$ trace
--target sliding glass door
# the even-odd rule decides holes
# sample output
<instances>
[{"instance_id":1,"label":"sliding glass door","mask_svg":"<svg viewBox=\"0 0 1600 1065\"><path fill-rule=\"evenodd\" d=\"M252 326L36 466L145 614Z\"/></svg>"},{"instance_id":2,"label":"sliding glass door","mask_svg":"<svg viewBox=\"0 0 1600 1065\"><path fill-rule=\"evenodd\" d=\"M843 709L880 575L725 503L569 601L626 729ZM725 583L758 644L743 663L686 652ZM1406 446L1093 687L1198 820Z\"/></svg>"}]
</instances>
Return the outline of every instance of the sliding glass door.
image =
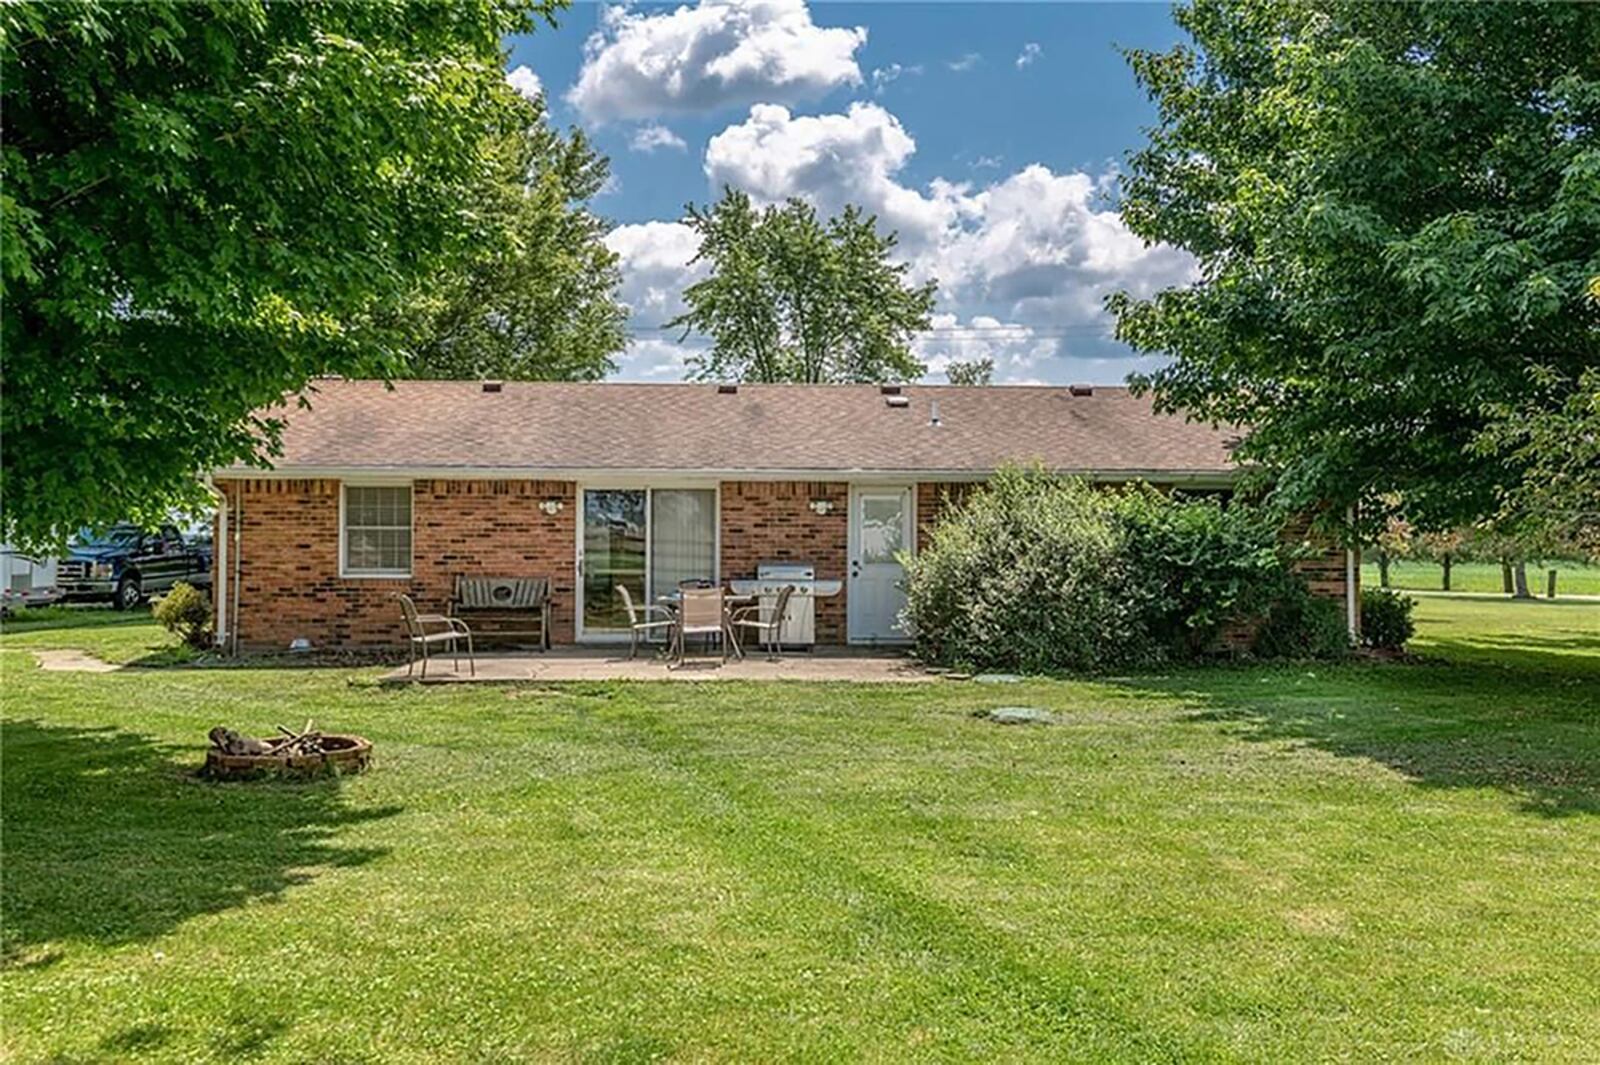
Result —
<instances>
[{"instance_id":1,"label":"sliding glass door","mask_svg":"<svg viewBox=\"0 0 1600 1065\"><path fill-rule=\"evenodd\" d=\"M628 630L627 615L616 587L626 587L636 604L645 602L646 555L647 545L646 513L647 495L644 489L588 489L583 492L582 626L585 633Z\"/></svg>"},{"instance_id":2,"label":"sliding glass door","mask_svg":"<svg viewBox=\"0 0 1600 1065\"><path fill-rule=\"evenodd\" d=\"M627 632L628 620L617 586L626 587L637 607L654 601L687 580L717 581L716 536L716 489L652 488L587 488L582 493L581 636L602 636Z\"/></svg>"},{"instance_id":3,"label":"sliding glass door","mask_svg":"<svg viewBox=\"0 0 1600 1065\"><path fill-rule=\"evenodd\" d=\"M651 491L649 573L652 598L672 592L685 580L713 582L717 579L716 546L716 491L709 489L657 489Z\"/></svg>"}]
</instances>

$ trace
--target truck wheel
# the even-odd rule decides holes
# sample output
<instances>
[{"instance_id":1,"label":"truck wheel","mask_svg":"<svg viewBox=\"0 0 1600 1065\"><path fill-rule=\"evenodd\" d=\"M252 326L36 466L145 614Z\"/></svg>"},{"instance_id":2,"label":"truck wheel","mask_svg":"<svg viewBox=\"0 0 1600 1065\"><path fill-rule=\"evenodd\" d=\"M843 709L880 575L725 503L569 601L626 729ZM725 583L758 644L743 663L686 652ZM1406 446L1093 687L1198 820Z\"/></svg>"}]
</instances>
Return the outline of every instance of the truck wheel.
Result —
<instances>
[{"instance_id":1,"label":"truck wheel","mask_svg":"<svg viewBox=\"0 0 1600 1065\"><path fill-rule=\"evenodd\" d=\"M125 577L119 582L113 606L118 610L127 610L137 607L142 600L143 596L139 580L135 577Z\"/></svg>"}]
</instances>

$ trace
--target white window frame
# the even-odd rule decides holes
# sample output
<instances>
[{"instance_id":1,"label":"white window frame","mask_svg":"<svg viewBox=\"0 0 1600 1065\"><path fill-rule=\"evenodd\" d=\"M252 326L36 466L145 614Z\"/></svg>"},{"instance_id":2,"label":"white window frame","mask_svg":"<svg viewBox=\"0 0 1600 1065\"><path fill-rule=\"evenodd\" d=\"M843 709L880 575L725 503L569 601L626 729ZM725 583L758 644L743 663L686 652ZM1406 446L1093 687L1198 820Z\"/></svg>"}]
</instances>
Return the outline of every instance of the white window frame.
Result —
<instances>
[{"instance_id":1,"label":"white window frame","mask_svg":"<svg viewBox=\"0 0 1600 1065\"><path fill-rule=\"evenodd\" d=\"M338 566L340 578L354 580L382 580L411 579L414 569L415 535L415 499L414 482L409 480L387 479L340 481L339 506ZM347 488L405 488L411 495L408 511L409 518L410 546L406 568L402 570L388 570L350 569L348 565L347 540Z\"/></svg>"}]
</instances>

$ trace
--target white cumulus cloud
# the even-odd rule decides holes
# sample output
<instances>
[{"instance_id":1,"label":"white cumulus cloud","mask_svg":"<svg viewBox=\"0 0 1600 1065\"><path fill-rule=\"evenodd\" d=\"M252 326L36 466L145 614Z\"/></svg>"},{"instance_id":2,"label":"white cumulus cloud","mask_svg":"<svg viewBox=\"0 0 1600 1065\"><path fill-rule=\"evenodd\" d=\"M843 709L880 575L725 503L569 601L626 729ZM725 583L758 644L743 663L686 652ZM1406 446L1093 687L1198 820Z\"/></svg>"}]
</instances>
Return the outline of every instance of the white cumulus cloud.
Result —
<instances>
[{"instance_id":1,"label":"white cumulus cloud","mask_svg":"<svg viewBox=\"0 0 1600 1065\"><path fill-rule=\"evenodd\" d=\"M956 59L945 63L949 70L960 73L969 71L977 66L982 58L981 54L976 52L967 52Z\"/></svg>"},{"instance_id":2,"label":"white cumulus cloud","mask_svg":"<svg viewBox=\"0 0 1600 1065\"><path fill-rule=\"evenodd\" d=\"M704 263L690 264L699 248L699 238L689 226L679 222L652 222L621 225L612 229L605 238L606 246L618 256L623 279L619 297L631 310L630 326L646 337L659 333L655 328L683 311L682 291L689 285L706 275Z\"/></svg>"},{"instance_id":3,"label":"white cumulus cloud","mask_svg":"<svg viewBox=\"0 0 1600 1065\"><path fill-rule=\"evenodd\" d=\"M929 197L900 183L894 176L915 150L915 142L895 116L877 104L857 102L843 114L794 116L782 106L762 104L751 108L747 121L727 128L709 141L705 158L705 171L713 189L728 185L742 189L762 202L777 202L794 195L808 200L825 213L835 213L847 203L858 204L878 214L883 225L899 232L906 243L918 246L953 223L953 204L945 197Z\"/></svg>"},{"instance_id":4,"label":"white cumulus cloud","mask_svg":"<svg viewBox=\"0 0 1600 1065\"><path fill-rule=\"evenodd\" d=\"M704 112L762 102L793 102L820 97L836 87L861 85L863 79L854 54L867 41L865 28L816 26L804 0L701 0L697 5L647 13L614 6L603 13L601 28L586 42L584 64L567 98L589 121L641 120L665 115Z\"/></svg>"},{"instance_id":5,"label":"white cumulus cloud","mask_svg":"<svg viewBox=\"0 0 1600 1065\"><path fill-rule=\"evenodd\" d=\"M686 287L707 275L704 264L691 264L700 242L691 228L679 222L652 222L616 226L605 238L606 245L618 255L623 281L618 297L629 307L632 338L618 358L617 377L630 380L680 380L686 375L688 358L705 348L703 339L693 336L680 344L678 332L659 328L686 308L681 295Z\"/></svg>"},{"instance_id":6,"label":"white cumulus cloud","mask_svg":"<svg viewBox=\"0 0 1600 1065\"><path fill-rule=\"evenodd\" d=\"M542 82L536 73L526 65L520 65L507 73L506 77L509 84L520 94L531 101L543 92Z\"/></svg>"},{"instance_id":7,"label":"white cumulus cloud","mask_svg":"<svg viewBox=\"0 0 1600 1065\"><path fill-rule=\"evenodd\" d=\"M1149 247L1128 229L1115 209L1101 203L1100 184L1084 172L1058 173L1035 163L963 199L963 222L944 234L935 253L922 266L952 298L1000 305L1023 320L1078 325L1103 320L1103 298L1122 287L1141 295L1190 280L1194 267L1188 254L1163 246Z\"/></svg>"},{"instance_id":8,"label":"white cumulus cloud","mask_svg":"<svg viewBox=\"0 0 1600 1065\"><path fill-rule=\"evenodd\" d=\"M1016 58L1015 63L1016 68L1020 70L1030 65L1038 59L1042 50L1040 45L1035 42L1026 42Z\"/></svg>"},{"instance_id":9,"label":"white cumulus cloud","mask_svg":"<svg viewBox=\"0 0 1600 1065\"><path fill-rule=\"evenodd\" d=\"M1114 188L1114 176L1059 171L1035 164L981 184L936 179L918 188L900 174L916 150L915 140L894 115L875 103L855 103L844 113L796 116L780 106L756 105L746 119L710 139L704 167L713 191L725 184L745 190L761 204L801 197L829 215L851 202L877 215L881 226L900 234L899 254L910 264L912 279L938 278L941 311L960 313L922 354L928 360L994 357L998 380L1025 380L1044 373L1052 360L1085 360L1097 368L1091 377L1106 382L1135 365L1131 356L1112 341L1103 299L1122 288L1141 295L1190 280L1195 267L1186 253L1164 246L1148 247L1128 229L1105 195ZM970 351L951 345L959 333L987 342Z\"/></svg>"},{"instance_id":10,"label":"white cumulus cloud","mask_svg":"<svg viewBox=\"0 0 1600 1065\"><path fill-rule=\"evenodd\" d=\"M630 146L635 152L651 153L663 149L685 151L687 146L684 140L674 132L663 125L652 123L643 126L636 130L630 140Z\"/></svg>"}]
</instances>

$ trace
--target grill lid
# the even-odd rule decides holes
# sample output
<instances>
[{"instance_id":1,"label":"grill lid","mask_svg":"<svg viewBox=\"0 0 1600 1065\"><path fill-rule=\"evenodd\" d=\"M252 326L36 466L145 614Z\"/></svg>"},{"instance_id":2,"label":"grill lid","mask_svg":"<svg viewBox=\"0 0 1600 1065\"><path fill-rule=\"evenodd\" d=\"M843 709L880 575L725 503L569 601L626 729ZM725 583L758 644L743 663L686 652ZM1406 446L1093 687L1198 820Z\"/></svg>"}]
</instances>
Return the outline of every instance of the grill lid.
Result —
<instances>
[{"instance_id":1,"label":"grill lid","mask_svg":"<svg viewBox=\"0 0 1600 1065\"><path fill-rule=\"evenodd\" d=\"M810 581L815 580L815 565L809 563L763 562L757 566L757 578L761 580Z\"/></svg>"}]
</instances>

